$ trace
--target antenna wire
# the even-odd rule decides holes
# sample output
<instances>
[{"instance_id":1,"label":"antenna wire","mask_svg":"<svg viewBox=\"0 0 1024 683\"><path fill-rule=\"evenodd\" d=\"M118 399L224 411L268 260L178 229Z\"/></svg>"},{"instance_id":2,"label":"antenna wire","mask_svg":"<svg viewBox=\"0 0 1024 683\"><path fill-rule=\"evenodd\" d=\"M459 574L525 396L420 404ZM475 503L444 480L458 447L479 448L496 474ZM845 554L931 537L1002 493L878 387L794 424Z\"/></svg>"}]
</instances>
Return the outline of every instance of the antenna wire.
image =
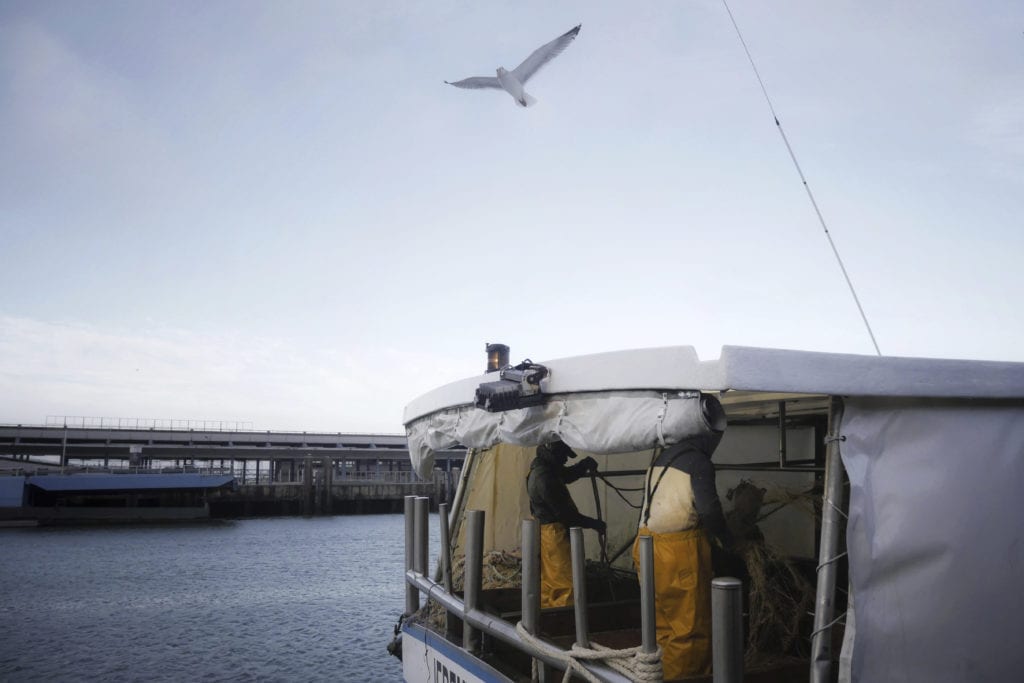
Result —
<instances>
[{"instance_id":1,"label":"antenna wire","mask_svg":"<svg viewBox=\"0 0 1024 683\"><path fill-rule=\"evenodd\" d=\"M851 279L847 271L814 196L781 124L775 110L764 83L732 12L728 5L726 0L722 1L759 84L777 128L794 165L840 268L877 354L882 355L874 334L858 297Z\"/></svg>"}]
</instances>

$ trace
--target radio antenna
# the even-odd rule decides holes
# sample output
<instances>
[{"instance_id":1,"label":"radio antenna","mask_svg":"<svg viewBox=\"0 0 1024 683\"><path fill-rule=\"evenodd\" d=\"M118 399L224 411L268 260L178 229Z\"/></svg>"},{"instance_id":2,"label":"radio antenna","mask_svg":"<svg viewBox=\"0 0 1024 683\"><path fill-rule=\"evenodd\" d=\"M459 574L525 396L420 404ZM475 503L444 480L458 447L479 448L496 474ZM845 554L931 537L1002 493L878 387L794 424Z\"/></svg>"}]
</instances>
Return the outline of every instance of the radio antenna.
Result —
<instances>
[{"instance_id":1,"label":"radio antenna","mask_svg":"<svg viewBox=\"0 0 1024 683\"><path fill-rule=\"evenodd\" d=\"M836 246L829 231L825 220L781 124L765 85L733 14L726 0L722 0L724 6L734 27L737 35L759 84L778 131L782 139L807 194L844 277L877 354L882 355L872 329Z\"/></svg>"}]
</instances>

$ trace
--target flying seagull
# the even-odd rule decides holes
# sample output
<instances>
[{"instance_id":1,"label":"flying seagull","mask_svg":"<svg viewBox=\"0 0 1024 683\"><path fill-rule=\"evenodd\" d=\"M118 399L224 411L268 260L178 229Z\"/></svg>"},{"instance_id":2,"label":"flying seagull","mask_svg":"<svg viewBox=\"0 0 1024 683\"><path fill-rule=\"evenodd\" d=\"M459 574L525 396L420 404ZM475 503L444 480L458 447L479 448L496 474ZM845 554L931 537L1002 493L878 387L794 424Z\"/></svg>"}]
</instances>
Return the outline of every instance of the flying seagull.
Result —
<instances>
[{"instance_id":1,"label":"flying seagull","mask_svg":"<svg viewBox=\"0 0 1024 683\"><path fill-rule=\"evenodd\" d=\"M470 89L503 89L511 95L518 105L525 107L535 104L537 100L525 92L524 84L542 67L565 50L578 34L581 28L581 24L536 50L511 72L502 67L497 68L495 77L480 76L467 78L456 82L444 82L455 87Z\"/></svg>"}]
</instances>

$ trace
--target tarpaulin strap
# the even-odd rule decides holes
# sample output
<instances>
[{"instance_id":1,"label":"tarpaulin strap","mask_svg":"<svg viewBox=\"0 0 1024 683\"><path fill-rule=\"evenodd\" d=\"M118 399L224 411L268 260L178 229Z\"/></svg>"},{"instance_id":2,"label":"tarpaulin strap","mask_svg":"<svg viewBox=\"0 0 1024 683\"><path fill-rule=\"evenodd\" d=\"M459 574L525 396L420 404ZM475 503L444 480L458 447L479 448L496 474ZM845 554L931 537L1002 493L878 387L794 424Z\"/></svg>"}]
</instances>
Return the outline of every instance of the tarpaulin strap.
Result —
<instances>
[{"instance_id":1,"label":"tarpaulin strap","mask_svg":"<svg viewBox=\"0 0 1024 683\"><path fill-rule=\"evenodd\" d=\"M591 482L595 505L596 516L599 521L604 521L602 517L602 513L596 473L592 470L589 474ZM601 559L604 564L609 565L607 551L607 540L605 531L598 534L601 552Z\"/></svg>"},{"instance_id":2,"label":"tarpaulin strap","mask_svg":"<svg viewBox=\"0 0 1024 683\"><path fill-rule=\"evenodd\" d=\"M662 393L662 407L657 416L656 432L658 443L663 449L667 445L664 436L664 422L666 418L668 410L668 393Z\"/></svg>"},{"instance_id":3,"label":"tarpaulin strap","mask_svg":"<svg viewBox=\"0 0 1024 683\"><path fill-rule=\"evenodd\" d=\"M833 509L845 519L849 519L848 515L841 509L837 506L835 504L830 498L824 502L827 502L829 506Z\"/></svg>"},{"instance_id":4,"label":"tarpaulin strap","mask_svg":"<svg viewBox=\"0 0 1024 683\"><path fill-rule=\"evenodd\" d=\"M589 473L594 497L596 516L599 521L603 521L601 505L597 481L597 473L592 469ZM600 558L603 564L610 569L610 562L607 551L607 537L606 532L599 532ZM615 594L614 587L610 572L608 574L608 584L611 597L614 602Z\"/></svg>"},{"instance_id":5,"label":"tarpaulin strap","mask_svg":"<svg viewBox=\"0 0 1024 683\"><path fill-rule=\"evenodd\" d=\"M848 612L844 610L844 612L831 621L830 623L812 632L810 636L812 639L816 635L831 628L842 620L847 616Z\"/></svg>"},{"instance_id":6,"label":"tarpaulin strap","mask_svg":"<svg viewBox=\"0 0 1024 683\"><path fill-rule=\"evenodd\" d=\"M819 564L816 568L816 572L820 572L821 569L830 564L839 560L848 555L845 551Z\"/></svg>"},{"instance_id":7,"label":"tarpaulin strap","mask_svg":"<svg viewBox=\"0 0 1024 683\"><path fill-rule=\"evenodd\" d=\"M660 457L660 453L653 456L651 465L648 470L646 479L645 504L643 519L643 526L647 526L653 501L653 496L656 492L661 482L668 470L686 450L681 443L676 445L677 450L665 465L653 487L651 487L651 477L655 461Z\"/></svg>"}]
</instances>

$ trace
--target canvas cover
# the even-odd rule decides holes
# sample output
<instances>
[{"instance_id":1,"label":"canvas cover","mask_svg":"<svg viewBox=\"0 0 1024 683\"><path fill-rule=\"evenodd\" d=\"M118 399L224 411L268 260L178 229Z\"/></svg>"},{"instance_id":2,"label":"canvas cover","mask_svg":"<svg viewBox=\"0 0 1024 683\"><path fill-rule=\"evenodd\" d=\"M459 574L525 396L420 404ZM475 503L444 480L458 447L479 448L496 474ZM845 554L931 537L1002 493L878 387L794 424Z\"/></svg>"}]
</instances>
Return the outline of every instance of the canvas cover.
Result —
<instances>
[{"instance_id":1,"label":"canvas cover","mask_svg":"<svg viewBox=\"0 0 1024 683\"><path fill-rule=\"evenodd\" d=\"M521 544L521 520L531 517L525 480L536 448L497 443L493 448L472 453L463 471L465 499L458 509L452 532L457 556L462 553L463 534L462 518L468 509L485 510L484 551L517 551ZM625 453L602 454L576 449L579 457L594 456L600 473L635 473L610 476L610 483L621 490L621 495L602 479L592 483L588 476L569 485L570 493L581 514L597 518L599 501L601 518L608 524L607 551L610 556L631 544L637 530L646 472L655 453L653 448ZM720 469L715 476L719 497L726 512L730 511L729 491L745 480L767 489L765 512L772 513L758 524L769 543L785 555L812 558L815 550L815 530L814 509L797 501L776 510L777 500L789 500L813 487L814 474L734 471ZM775 428L763 426L728 426L713 459L717 464L759 462L776 455L778 436ZM791 428L788 440L789 455L794 459L812 458L814 451L813 429ZM585 531L585 543L589 560L601 558L596 533ZM613 564L624 569L633 568L628 550Z\"/></svg>"},{"instance_id":2,"label":"canvas cover","mask_svg":"<svg viewBox=\"0 0 1024 683\"><path fill-rule=\"evenodd\" d=\"M843 659L849 660L849 681L884 681L980 682L1020 680L1024 669L1024 470L1024 405L986 401L853 398L846 400L840 450L851 483L847 539L851 584L856 600L856 633L844 643Z\"/></svg>"},{"instance_id":3,"label":"canvas cover","mask_svg":"<svg viewBox=\"0 0 1024 683\"><path fill-rule=\"evenodd\" d=\"M462 522L466 510L485 510L484 553L494 550L514 552L521 548L521 520L531 518L525 479L537 449L501 443L491 449L473 454L473 465L467 469L469 480L464 483L466 498L458 513L461 518L455 522L454 555L458 557L464 553L464 526ZM622 498L600 478L593 484L588 476L569 485L570 493L581 514L598 517L594 491L596 486L602 519L607 522L607 546L609 556L624 546L628 549L637 530L639 511L636 507L642 502L642 490L623 491ZM577 451L579 457L594 456L602 473L645 470L651 461L651 451L609 455ZM596 532L586 530L584 534L587 559L600 559L601 550ZM612 477L612 481L618 488L639 489L643 484L643 474ZM627 549L614 565L624 568L632 568L632 562Z\"/></svg>"},{"instance_id":4,"label":"canvas cover","mask_svg":"<svg viewBox=\"0 0 1024 683\"><path fill-rule=\"evenodd\" d=\"M709 428L701 413L700 392L617 391L554 396L541 406L493 413L469 405L459 406L428 415L407 425L408 447L413 468L421 478L429 478L433 465L435 452L459 445L483 449L502 443L523 446L535 446L560 439L576 450L594 454L624 453L671 445L686 437L708 432Z\"/></svg>"}]
</instances>

